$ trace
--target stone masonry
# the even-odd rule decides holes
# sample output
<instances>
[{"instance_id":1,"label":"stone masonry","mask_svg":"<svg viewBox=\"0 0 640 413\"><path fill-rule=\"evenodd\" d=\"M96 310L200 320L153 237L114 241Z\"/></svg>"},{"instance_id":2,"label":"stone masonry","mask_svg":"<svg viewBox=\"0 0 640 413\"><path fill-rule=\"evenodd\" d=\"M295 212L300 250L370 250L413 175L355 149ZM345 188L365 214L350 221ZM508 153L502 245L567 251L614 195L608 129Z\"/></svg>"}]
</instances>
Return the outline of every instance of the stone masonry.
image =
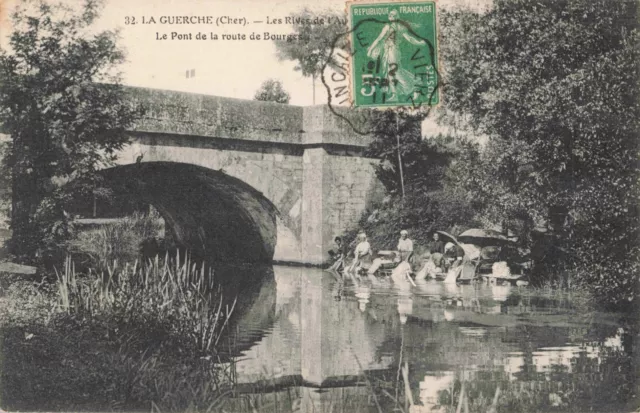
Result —
<instances>
[{"instance_id":1,"label":"stone masonry","mask_svg":"<svg viewBox=\"0 0 640 413\"><path fill-rule=\"evenodd\" d=\"M143 163L165 161L197 165L222 172L243 181L262 193L279 210L278 237L274 256L275 260L320 264L326 261L328 250L332 247L333 238L358 221L362 212L381 195L381 186L375 177L371 160L361 154L371 138L354 132L348 124L336 116L325 106L299 107L268 102L260 102L168 91L137 88L129 88L133 102L147 107L146 115L131 131L132 143L119 154L119 164L124 165L134 163L141 154Z\"/></svg>"}]
</instances>

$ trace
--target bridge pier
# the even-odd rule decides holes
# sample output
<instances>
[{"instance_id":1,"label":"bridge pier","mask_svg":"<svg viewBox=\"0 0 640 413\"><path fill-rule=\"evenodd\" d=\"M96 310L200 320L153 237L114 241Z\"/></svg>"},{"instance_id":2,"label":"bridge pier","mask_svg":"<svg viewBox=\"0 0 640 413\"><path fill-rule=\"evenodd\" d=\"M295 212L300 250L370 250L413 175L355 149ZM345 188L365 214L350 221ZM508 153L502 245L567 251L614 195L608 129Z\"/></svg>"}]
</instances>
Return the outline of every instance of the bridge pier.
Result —
<instances>
[{"instance_id":1,"label":"bridge pier","mask_svg":"<svg viewBox=\"0 0 640 413\"><path fill-rule=\"evenodd\" d=\"M362 155L371 138L357 133L325 105L299 107L268 102L249 101L179 92L138 88L129 88L133 102L147 107L146 115L129 131L133 142L120 153L118 163L122 165L135 163L142 156L141 162L171 162L195 165L211 169L241 180L260 192L277 209L279 229L273 260L294 262L318 265L326 262L335 237L357 223L363 211L382 196L382 187L375 175L371 160Z\"/></svg>"},{"instance_id":2,"label":"bridge pier","mask_svg":"<svg viewBox=\"0 0 640 413\"><path fill-rule=\"evenodd\" d=\"M325 176L324 165L327 154L324 148L305 149L303 157L302 210L301 258L303 262L311 264L322 264L325 260L328 242L327 238L332 236L327 232L333 230L324 225L326 213L324 209L326 205L324 198L324 180Z\"/></svg>"}]
</instances>

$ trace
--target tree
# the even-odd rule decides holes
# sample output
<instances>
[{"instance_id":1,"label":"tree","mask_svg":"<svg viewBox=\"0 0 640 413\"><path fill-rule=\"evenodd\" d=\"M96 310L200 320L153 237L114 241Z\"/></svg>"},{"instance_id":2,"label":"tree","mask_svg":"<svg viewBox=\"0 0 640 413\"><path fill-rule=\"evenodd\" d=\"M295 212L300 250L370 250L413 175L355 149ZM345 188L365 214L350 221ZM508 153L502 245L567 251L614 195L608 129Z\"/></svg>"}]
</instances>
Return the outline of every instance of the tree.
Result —
<instances>
[{"instance_id":1,"label":"tree","mask_svg":"<svg viewBox=\"0 0 640 413\"><path fill-rule=\"evenodd\" d=\"M268 101L280 103L287 104L289 103L290 97L289 93L285 91L280 81L272 79L268 79L262 83L260 87L256 92L253 99L260 101Z\"/></svg>"},{"instance_id":2,"label":"tree","mask_svg":"<svg viewBox=\"0 0 640 413\"><path fill-rule=\"evenodd\" d=\"M11 200L12 199L11 192L11 181L10 170L3 165L5 157L5 153L9 150L9 146L10 142L4 140L2 136L0 136L0 227L4 228L8 223L8 217L10 216Z\"/></svg>"},{"instance_id":3,"label":"tree","mask_svg":"<svg viewBox=\"0 0 640 413\"><path fill-rule=\"evenodd\" d=\"M410 114L405 111L385 111L374 113L372 119L373 139L365 152L365 156L379 159L378 163L374 164L376 175L387 191L388 195L383 203L377 206L373 213L366 214L354 230L346 236L349 240L358 231L364 229L373 245L380 249L394 248L397 241L397 234L400 229L408 229L416 245L426 245L431 239L431 235L434 230L448 230L455 227L464 227L474 223L475 213L473 200L466 193L448 185L447 175L461 153L468 153L467 146L474 147L470 142L445 135L437 135L426 139L422 137L421 130L422 115ZM401 163L405 190L403 197L400 170Z\"/></svg>"},{"instance_id":4,"label":"tree","mask_svg":"<svg viewBox=\"0 0 640 413\"><path fill-rule=\"evenodd\" d=\"M320 13L313 12L306 8L297 13L293 13L289 16L293 21L293 33L298 36L298 41L280 40L275 40L279 60L291 60L297 63L294 70L299 71L306 77L312 77L313 91L313 101L315 105L315 85L316 79L321 73L323 68L328 62L331 55L331 49L334 41L339 40L337 47L344 48L346 38L339 35L347 33L347 19L344 13L340 14L332 11L327 11ZM316 19L323 19L323 24L308 24L312 22Z\"/></svg>"},{"instance_id":5,"label":"tree","mask_svg":"<svg viewBox=\"0 0 640 413\"><path fill-rule=\"evenodd\" d=\"M441 189L445 171L452 159L455 152L450 146L454 138L447 136L437 136L430 139L423 139L421 132L421 117L408 115L404 112L385 111L374 113L372 121L373 140L366 150L366 156L381 160L375 167L376 175L383 184L388 192L392 194L400 194L403 179L407 191L415 191L428 192ZM400 172L402 168L402 179Z\"/></svg>"},{"instance_id":6,"label":"tree","mask_svg":"<svg viewBox=\"0 0 640 413\"><path fill-rule=\"evenodd\" d=\"M116 45L117 32L109 31L90 34L90 26L96 20L101 4L95 0L86 0L78 12L59 6L51 6L44 1L18 9L13 16L14 28L10 38L10 49L0 53L0 121L11 136L11 142L4 164L11 172L13 197L11 227L14 234L9 246L15 255L31 262L52 258L54 253L70 235L71 229L67 208L79 192L91 192L97 185L97 170L114 162L116 151L122 148L128 141L125 131L141 113L140 109L132 108L123 91L115 67L124 60L124 54Z\"/></svg>"},{"instance_id":7,"label":"tree","mask_svg":"<svg viewBox=\"0 0 640 413\"><path fill-rule=\"evenodd\" d=\"M442 51L447 67L444 92L449 112L466 119L469 130L491 137L477 168L460 183L485 199L495 221L525 213L533 220L543 219L556 223L553 231L565 256L562 265L612 301L620 302L633 299L638 278L638 173L638 138L640 131L640 90L638 6L636 1L546 0L535 2L524 0L496 0L492 9L484 15L462 12L442 14Z\"/></svg>"}]
</instances>

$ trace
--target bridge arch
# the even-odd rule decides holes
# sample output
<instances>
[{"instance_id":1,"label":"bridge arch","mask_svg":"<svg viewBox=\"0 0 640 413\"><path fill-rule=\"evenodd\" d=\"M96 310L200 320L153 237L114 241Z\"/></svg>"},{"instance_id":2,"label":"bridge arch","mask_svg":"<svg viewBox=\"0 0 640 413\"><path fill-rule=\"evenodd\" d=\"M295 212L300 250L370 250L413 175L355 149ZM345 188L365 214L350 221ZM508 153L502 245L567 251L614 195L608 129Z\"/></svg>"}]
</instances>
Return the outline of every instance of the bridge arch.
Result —
<instances>
[{"instance_id":1,"label":"bridge arch","mask_svg":"<svg viewBox=\"0 0 640 413\"><path fill-rule=\"evenodd\" d=\"M358 133L325 105L303 107L154 89L128 88L133 105L143 105L148 111L127 131L132 141L116 154L120 165L159 162L174 162L201 166L238 179L258 191L276 207L276 244L274 248L274 260L281 262L300 262L308 264L321 264L326 262L334 237L358 222L361 213L381 199L383 194L370 159L364 155L364 150L371 138ZM346 111L364 119L367 113Z\"/></svg>"},{"instance_id":2,"label":"bridge arch","mask_svg":"<svg viewBox=\"0 0 640 413\"><path fill-rule=\"evenodd\" d=\"M279 214L276 206L260 192L248 184L223 172L196 165L176 162L146 162L142 163L116 166L102 171L103 185L111 189L115 196L123 196L151 204L159 211L173 232L177 242L203 257L214 260L253 262L269 262L273 259L278 237Z\"/></svg>"}]
</instances>

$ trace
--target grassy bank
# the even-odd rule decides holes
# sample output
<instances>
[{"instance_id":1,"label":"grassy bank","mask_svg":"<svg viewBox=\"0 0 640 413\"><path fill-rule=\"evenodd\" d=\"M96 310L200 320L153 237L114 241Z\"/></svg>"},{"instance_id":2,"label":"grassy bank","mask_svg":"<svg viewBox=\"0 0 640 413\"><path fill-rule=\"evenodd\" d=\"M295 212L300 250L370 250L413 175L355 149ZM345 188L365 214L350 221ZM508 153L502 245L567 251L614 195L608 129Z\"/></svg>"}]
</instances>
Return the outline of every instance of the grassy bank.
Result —
<instances>
[{"instance_id":1,"label":"grassy bank","mask_svg":"<svg viewBox=\"0 0 640 413\"><path fill-rule=\"evenodd\" d=\"M70 261L59 273L56 284L5 277L0 302L0 336L2 352L2 382L1 407L6 410L137 410L182 411L190 409L209 411L215 409L230 382L229 371L217 363L216 343L232 310L233 302L225 306L221 291L213 288L212 274L186 260L176 257L172 259L156 259L141 267L136 264L112 267L106 272L78 274Z\"/></svg>"}]
</instances>

